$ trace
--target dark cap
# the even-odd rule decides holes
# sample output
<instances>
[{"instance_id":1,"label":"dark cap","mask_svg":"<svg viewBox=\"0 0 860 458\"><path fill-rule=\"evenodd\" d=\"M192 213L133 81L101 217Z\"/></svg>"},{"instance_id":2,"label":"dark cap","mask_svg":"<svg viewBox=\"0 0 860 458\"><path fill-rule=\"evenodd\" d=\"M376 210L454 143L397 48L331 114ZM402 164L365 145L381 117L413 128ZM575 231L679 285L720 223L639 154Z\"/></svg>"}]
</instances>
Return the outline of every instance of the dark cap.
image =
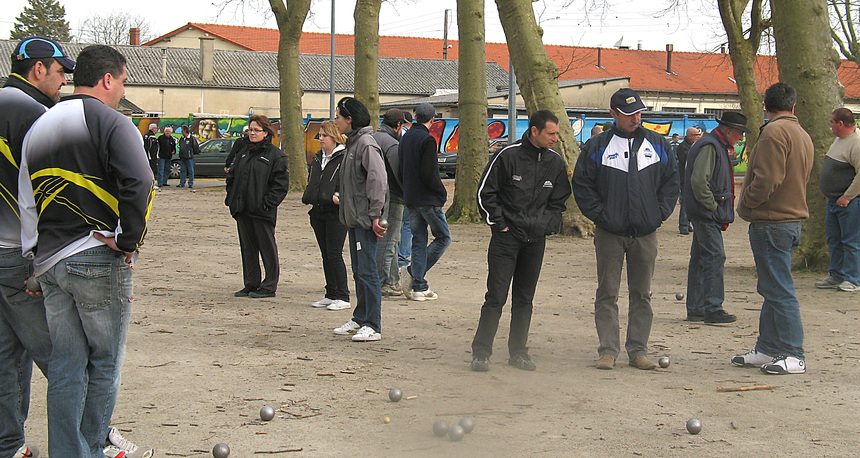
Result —
<instances>
[{"instance_id":1,"label":"dark cap","mask_svg":"<svg viewBox=\"0 0 860 458\"><path fill-rule=\"evenodd\" d=\"M16 47L11 57L12 61L21 61L29 59L36 59L53 58L62 65L66 73L72 73L75 67L75 62L69 58L59 43L46 37L36 36L23 39Z\"/></svg>"},{"instance_id":2,"label":"dark cap","mask_svg":"<svg viewBox=\"0 0 860 458\"><path fill-rule=\"evenodd\" d=\"M723 113L722 118L717 120L718 123L725 126L737 129L745 133L751 132L747 126L747 118L742 114L738 112L728 111Z\"/></svg>"},{"instance_id":3,"label":"dark cap","mask_svg":"<svg viewBox=\"0 0 860 458\"><path fill-rule=\"evenodd\" d=\"M417 106L415 112L416 118L429 120L435 117L436 113L435 108L431 104L427 103L422 103Z\"/></svg>"},{"instance_id":4,"label":"dark cap","mask_svg":"<svg viewBox=\"0 0 860 458\"><path fill-rule=\"evenodd\" d=\"M395 126L400 123L406 122L404 112L396 108L393 108L386 111L383 117L383 124L391 126Z\"/></svg>"},{"instance_id":5,"label":"dark cap","mask_svg":"<svg viewBox=\"0 0 860 458\"><path fill-rule=\"evenodd\" d=\"M610 108L625 115L632 115L640 111L645 110L645 106L640 97L634 90L627 88L620 89L612 95L610 103Z\"/></svg>"}]
</instances>

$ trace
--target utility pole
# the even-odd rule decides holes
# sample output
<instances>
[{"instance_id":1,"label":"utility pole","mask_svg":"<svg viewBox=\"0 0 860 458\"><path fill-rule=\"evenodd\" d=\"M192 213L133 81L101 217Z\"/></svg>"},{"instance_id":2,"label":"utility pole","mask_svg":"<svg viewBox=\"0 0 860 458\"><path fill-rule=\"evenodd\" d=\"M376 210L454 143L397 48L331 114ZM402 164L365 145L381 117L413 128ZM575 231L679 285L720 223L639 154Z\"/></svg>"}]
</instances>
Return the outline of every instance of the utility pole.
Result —
<instances>
[{"instance_id":1,"label":"utility pole","mask_svg":"<svg viewBox=\"0 0 860 458\"><path fill-rule=\"evenodd\" d=\"M509 90L508 97L508 141L512 144L518 139L517 134L516 119L517 121L517 111L516 102L517 86L513 63L509 55L509 82L508 86Z\"/></svg>"},{"instance_id":2,"label":"utility pole","mask_svg":"<svg viewBox=\"0 0 860 458\"><path fill-rule=\"evenodd\" d=\"M444 12L443 37L443 60L447 60L448 54L448 31L449 15L450 9L445 9Z\"/></svg>"},{"instance_id":3,"label":"utility pole","mask_svg":"<svg viewBox=\"0 0 860 458\"><path fill-rule=\"evenodd\" d=\"M331 40L330 63L330 119L335 119L335 73L334 69L335 49L335 0L331 0Z\"/></svg>"}]
</instances>

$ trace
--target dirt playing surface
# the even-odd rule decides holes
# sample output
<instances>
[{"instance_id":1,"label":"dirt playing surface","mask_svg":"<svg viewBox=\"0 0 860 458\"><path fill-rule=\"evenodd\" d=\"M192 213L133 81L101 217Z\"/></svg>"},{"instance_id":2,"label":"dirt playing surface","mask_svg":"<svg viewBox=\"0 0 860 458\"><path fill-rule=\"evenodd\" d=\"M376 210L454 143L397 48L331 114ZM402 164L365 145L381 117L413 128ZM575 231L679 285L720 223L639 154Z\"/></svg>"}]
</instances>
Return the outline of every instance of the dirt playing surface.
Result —
<instances>
[{"instance_id":1,"label":"dirt playing surface","mask_svg":"<svg viewBox=\"0 0 860 458\"><path fill-rule=\"evenodd\" d=\"M677 213L659 231L660 248L653 286L654 319L648 356L670 356L670 367L646 372L628 366L623 353L613 371L595 370L597 338L592 315L596 276L592 239L550 237L536 297L529 344L537 372L524 372L506 365L509 305L503 316L488 374L469 371L470 348L485 290L488 229L485 225L452 225L452 245L427 278L440 300L429 302L383 299L381 342L355 343L331 331L351 318L351 310L331 311L309 307L325 293L320 256L300 195L292 192L280 207L277 234L282 269L277 298L267 299L233 298L233 292L243 287L236 226L223 203L223 186L194 191L167 188L156 195L147 238L134 275L136 299L123 371L123 383L112 422L132 441L154 447L156 456L209 456L216 442L228 443L233 457L310 455L453 456L745 456L754 455L850 456L857 454L860 362L860 295L813 288L820 274L795 273L804 323L808 371L805 375L771 376L729 364L730 357L753 348L762 298L755 291L755 271L744 222L734 223L726 233L726 310L739 316L738 322L722 326L684 322L685 306L674 295L685 290L690 237L677 233ZM45 380L39 373L35 378L27 441L46 451ZM431 424L439 418L455 424L462 416L474 417L476 428L459 443L433 436ZM705 425L700 435L688 435L683 425L694 416ZM774 384L770 390L719 393L718 388L735 388ZM274 420L262 423L258 413L263 404L276 408ZM396 403L387 400L390 387L402 388L403 400ZM621 311L626 315L626 286L622 284Z\"/></svg>"}]
</instances>

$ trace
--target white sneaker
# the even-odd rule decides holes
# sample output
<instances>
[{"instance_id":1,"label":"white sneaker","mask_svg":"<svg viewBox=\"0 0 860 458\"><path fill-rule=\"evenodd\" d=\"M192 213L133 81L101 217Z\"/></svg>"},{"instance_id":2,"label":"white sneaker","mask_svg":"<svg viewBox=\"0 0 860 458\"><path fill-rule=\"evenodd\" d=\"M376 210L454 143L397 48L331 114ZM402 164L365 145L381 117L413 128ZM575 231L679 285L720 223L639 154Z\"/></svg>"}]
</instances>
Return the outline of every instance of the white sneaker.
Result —
<instances>
[{"instance_id":1,"label":"white sneaker","mask_svg":"<svg viewBox=\"0 0 860 458\"><path fill-rule=\"evenodd\" d=\"M311 305L312 307L321 308L326 307L333 303L334 301L335 300L326 297L318 301L312 302Z\"/></svg>"},{"instance_id":2,"label":"white sneaker","mask_svg":"<svg viewBox=\"0 0 860 458\"><path fill-rule=\"evenodd\" d=\"M340 335L346 335L357 330L361 327L354 320L350 320L339 327L334 329L334 333Z\"/></svg>"},{"instance_id":3,"label":"white sneaker","mask_svg":"<svg viewBox=\"0 0 860 458\"><path fill-rule=\"evenodd\" d=\"M381 340L381 334L375 331L368 326L362 326L352 337L352 341L376 341Z\"/></svg>"},{"instance_id":4,"label":"white sneaker","mask_svg":"<svg viewBox=\"0 0 860 458\"><path fill-rule=\"evenodd\" d=\"M411 295L411 299L415 301L430 301L438 299L438 295L434 292L428 289L429 290L419 292L417 291L412 291Z\"/></svg>"},{"instance_id":5,"label":"white sneaker","mask_svg":"<svg viewBox=\"0 0 860 458\"><path fill-rule=\"evenodd\" d=\"M848 292L854 292L860 289L858 286L849 281L846 280L841 283L837 287L839 291Z\"/></svg>"},{"instance_id":6,"label":"white sneaker","mask_svg":"<svg viewBox=\"0 0 860 458\"><path fill-rule=\"evenodd\" d=\"M413 289L413 278L408 269L409 266L402 266L400 269L400 287L407 299L411 299L411 293Z\"/></svg>"},{"instance_id":7,"label":"white sneaker","mask_svg":"<svg viewBox=\"0 0 860 458\"><path fill-rule=\"evenodd\" d=\"M102 450L106 458L124 458L127 456L125 452L117 447L112 445L109 445Z\"/></svg>"},{"instance_id":8,"label":"white sneaker","mask_svg":"<svg viewBox=\"0 0 860 458\"><path fill-rule=\"evenodd\" d=\"M351 305L349 302L341 300L336 300L329 304L326 308L329 310L335 311L340 310L347 309L351 307Z\"/></svg>"},{"instance_id":9,"label":"white sneaker","mask_svg":"<svg viewBox=\"0 0 860 458\"><path fill-rule=\"evenodd\" d=\"M124 453L124 455L115 455L127 458L149 458L153 456L153 451L151 447L139 446L125 439L115 427L111 427L109 430L108 437L110 445L107 447L109 448L113 446Z\"/></svg>"},{"instance_id":10,"label":"white sneaker","mask_svg":"<svg viewBox=\"0 0 860 458\"><path fill-rule=\"evenodd\" d=\"M734 356L731 361L734 365L745 367L760 367L765 364L769 363L775 359L773 357L757 351L754 349L743 355Z\"/></svg>"},{"instance_id":11,"label":"white sneaker","mask_svg":"<svg viewBox=\"0 0 860 458\"><path fill-rule=\"evenodd\" d=\"M35 458L39 456L39 451L37 448L25 445L21 446L16 453L12 455L12 458Z\"/></svg>"},{"instance_id":12,"label":"white sneaker","mask_svg":"<svg viewBox=\"0 0 860 458\"><path fill-rule=\"evenodd\" d=\"M772 360L772 361L761 366L761 370L764 374L775 375L798 374L802 374L806 372L805 360L789 356L779 356Z\"/></svg>"}]
</instances>

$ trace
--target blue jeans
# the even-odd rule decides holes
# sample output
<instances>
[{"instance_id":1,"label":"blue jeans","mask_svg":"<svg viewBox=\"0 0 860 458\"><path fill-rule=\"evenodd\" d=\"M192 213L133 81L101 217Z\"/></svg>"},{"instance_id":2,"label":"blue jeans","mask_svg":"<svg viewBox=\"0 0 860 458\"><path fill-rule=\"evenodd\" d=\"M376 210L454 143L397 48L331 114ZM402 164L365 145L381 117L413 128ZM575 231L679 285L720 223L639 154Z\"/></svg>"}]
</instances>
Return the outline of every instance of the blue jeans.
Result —
<instances>
[{"instance_id":1,"label":"blue jeans","mask_svg":"<svg viewBox=\"0 0 860 458\"><path fill-rule=\"evenodd\" d=\"M167 184L169 178L171 159L158 158L158 175L157 180L160 187Z\"/></svg>"},{"instance_id":2,"label":"blue jeans","mask_svg":"<svg viewBox=\"0 0 860 458\"><path fill-rule=\"evenodd\" d=\"M412 234L409 223L410 219L408 207L404 207L402 216L402 220L400 243L397 250L398 258L398 267L407 266L411 263L412 238Z\"/></svg>"},{"instance_id":3,"label":"blue jeans","mask_svg":"<svg viewBox=\"0 0 860 458\"><path fill-rule=\"evenodd\" d=\"M444 253L451 242L450 232L445 215L441 207L425 206L409 206L410 226L412 233L412 264L409 269L413 279L413 291L419 292L428 291L428 284L425 278L426 273L434 266ZM434 238L428 247L428 225Z\"/></svg>"},{"instance_id":4,"label":"blue jeans","mask_svg":"<svg viewBox=\"0 0 860 458\"><path fill-rule=\"evenodd\" d=\"M688 315L701 315L715 313L723 309L722 305L725 299L724 286L724 267L726 259L721 228L722 225L709 220L696 219L691 248L687 284L686 308Z\"/></svg>"},{"instance_id":5,"label":"blue jeans","mask_svg":"<svg viewBox=\"0 0 860 458\"><path fill-rule=\"evenodd\" d=\"M384 236L380 241L376 259L380 280L382 285L395 286L399 285L400 279L398 262L396 262L398 255L398 246L401 240L401 228L404 205L400 203L390 202L387 217L389 226Z\"/></svg>"},{"instance_id":6,"label":"blue jeans","mask_svg":"<svg viewBox=\"0 0 860 458\"><path fill-rule=\"evenodd\" d=\"M854 197L845 208L836 205L836 199L829 198L827 202L827 209L825 227L830 259L829 275L840 281L848 281L860 287L860 199Z\"/></svg>"},{"instance_id":7,"label":"blue jeans","mask_svg":"<svg viewBox=\"0 0 860 458\"><path fill-rule=\"evenodd\" d=\"M180 181L179 186L184 186L186 182L186 176L188 177L188 181L189 187L193 187L194 181L194 162L193 158L189 159L180 159L181 166L180 175Z\"/></svg>"},{"instance_id":8,"label":"blue jeans","mask_svg":"<svg viewBox=\"0 0 860 458\"><path fill-rule=\"evenodd\" d=\"M353 314L353 321L362 326L369 326L377 332L381 332L381 287L376 266L376 259L378 238L373 231L360 228L349 228L350 252L355 288L356 303Z\"/></svg>"},{"instance_id":9,"label":"blue jeans","mask_svg":"<svg viewBox=\"0 0 860 458\"><path fill-rule=\"evenodd\" d=\"M684 198L684 191L683 193L684 186L682 182L681 187L681 191L679 197L679 232L689 232L691 227L691 223L688 219L685 209Z\"/></svg>"},{"instance_id":10,"label":"blue jeans","mask_svg":"<svg viewBox=\"0 0 860 458\"><path fill-rule=\"evenodd\" d=\"M803 342L803 331L799 306L791 273L791 253L800 243L802 226L800 222L782 222L776 223L756 222L749 225L749 237L758 276L757 291L764 299L760 316L759 335L755 349L759 352L772 356L792 356L800 359L804 359Z\"/></svg>"},{"instance_id":11,"label":"blue jeans","mask_svg":"<svg viewBox=\"0 0 860 458\"><path fill-rule=\"evenodd\" d=\"M51 343L42 299L29 296L24 289L24 282L33 271L32 263L21 256L21 248L0 248L0 457L11 457L24 442L24 424L28 415L32 366L33 360L46 375L51 352Z\"/></svg>"},{"instance_id":12,"label":"blue jeans","mask_svg":"<svg viewBox=\"0 0 860 458\"><path fill-rule=\"evenodd\" d=\"M48 370L47 411L48 415L49 455L59 457L102 457L109 425L120 385L120 373L125 354L126 341L131 314L133 292L132 271L126 264L123 254L103 246L89 249L61 260L40 277L53 349Z\"/></svg>"}]
</instances>

